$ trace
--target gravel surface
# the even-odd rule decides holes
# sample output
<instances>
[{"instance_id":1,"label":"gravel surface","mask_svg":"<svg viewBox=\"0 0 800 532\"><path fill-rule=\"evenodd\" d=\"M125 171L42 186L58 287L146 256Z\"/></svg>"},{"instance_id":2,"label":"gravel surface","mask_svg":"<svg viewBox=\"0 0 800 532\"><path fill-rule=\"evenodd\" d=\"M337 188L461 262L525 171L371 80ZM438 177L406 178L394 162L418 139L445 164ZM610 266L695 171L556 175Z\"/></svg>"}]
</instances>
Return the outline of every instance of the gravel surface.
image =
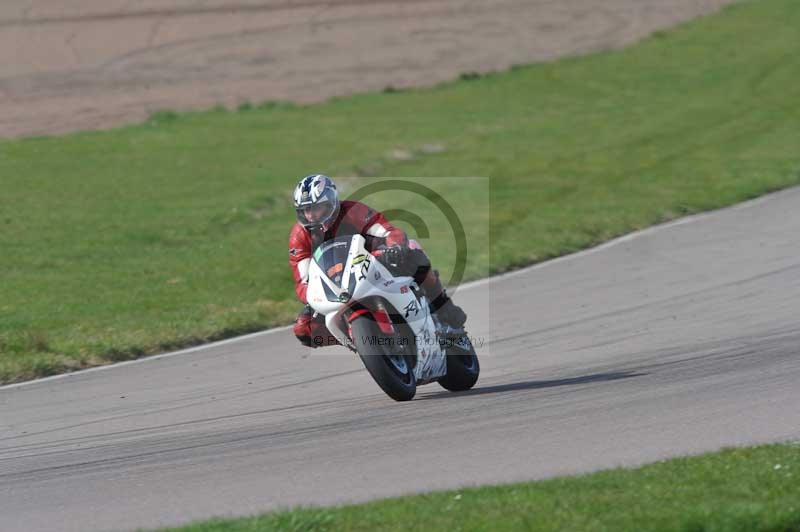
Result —
<instances>
[{"instance_id":1,"label":"gravel surface","mask_svg":"<svg viewBox=\"0 0 800 532\"><path fill-rule=\"evenodd\" d=\"M201 109L220 103L230 107L246 101L289 100L312 103L334 96L408 86L425 86L456 78L460 73L499 70L510 66L627 45L655 31L715 10L733 0L403 0L263 1L247 0L76 0L62 3L7 0L0 3L0 138L59 133L82 129L108 128L146 119L153 111Z\"/></svg>"}]
</instances>

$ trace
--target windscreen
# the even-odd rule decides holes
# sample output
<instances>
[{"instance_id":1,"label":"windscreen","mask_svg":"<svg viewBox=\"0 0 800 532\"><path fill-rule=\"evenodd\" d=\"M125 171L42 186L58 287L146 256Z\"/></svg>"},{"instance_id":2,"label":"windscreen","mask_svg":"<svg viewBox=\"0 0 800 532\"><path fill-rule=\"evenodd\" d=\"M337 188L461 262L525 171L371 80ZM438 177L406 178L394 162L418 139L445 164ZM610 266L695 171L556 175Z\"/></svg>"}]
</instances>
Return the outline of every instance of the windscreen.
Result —
<instances>
[{"instance_id":1,"label":"windscreen","mask_svg":"<svg viewBox=\"0 0 800 532\"><path fill-rule=\"evenodd\" d=\"M342 276L347 259L351 238L350 236L344 236L325 242L316 249L313 256L320 268L335 285L340 287L342 283Z\"/></svg>"}]
</instances>

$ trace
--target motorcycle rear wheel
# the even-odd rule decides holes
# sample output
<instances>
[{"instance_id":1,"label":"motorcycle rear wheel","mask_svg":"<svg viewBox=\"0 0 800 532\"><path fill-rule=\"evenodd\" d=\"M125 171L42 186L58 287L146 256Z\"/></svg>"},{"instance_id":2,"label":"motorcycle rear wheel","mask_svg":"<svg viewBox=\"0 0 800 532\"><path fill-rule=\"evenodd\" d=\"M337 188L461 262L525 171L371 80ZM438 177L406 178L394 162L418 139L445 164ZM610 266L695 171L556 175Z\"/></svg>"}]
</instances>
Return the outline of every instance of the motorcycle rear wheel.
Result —
<instances>
[{"instance_id":1,"label":"motorcycle rear wheel","mask_svg":"<svg viewBox=\"0 0 800 532\"><path fill-rule=\"evenodd\" d=\"M448 347L446 352L447 366L447 372L445 376L441 377L438 381L442 387L450 391L463 391L471 389L477 381L480 373L480 365L473 345L469 341L469 349L463 349L457 346Z\"/></svg>"}]
</instances>

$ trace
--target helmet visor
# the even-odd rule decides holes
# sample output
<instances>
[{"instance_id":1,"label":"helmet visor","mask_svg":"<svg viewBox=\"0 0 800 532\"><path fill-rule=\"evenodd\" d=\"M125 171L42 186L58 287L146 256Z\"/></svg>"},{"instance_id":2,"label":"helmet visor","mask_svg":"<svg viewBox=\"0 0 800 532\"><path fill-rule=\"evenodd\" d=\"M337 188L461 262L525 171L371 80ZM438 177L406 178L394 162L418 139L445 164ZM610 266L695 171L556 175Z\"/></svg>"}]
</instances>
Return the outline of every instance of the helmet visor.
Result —
<instances>
[{"instance_id":1,"label":"helmet visor","mask_svg":"<svg viewBox=\"0 0 800 532\"><path fill-rule=\"evenodd\" d=\"M329 220L333 213L335 206L329 201L325 201L325 202L300 206L296 210L298 222L305 227L316 225L320 225Z\"/></svg>"}]
</instances>

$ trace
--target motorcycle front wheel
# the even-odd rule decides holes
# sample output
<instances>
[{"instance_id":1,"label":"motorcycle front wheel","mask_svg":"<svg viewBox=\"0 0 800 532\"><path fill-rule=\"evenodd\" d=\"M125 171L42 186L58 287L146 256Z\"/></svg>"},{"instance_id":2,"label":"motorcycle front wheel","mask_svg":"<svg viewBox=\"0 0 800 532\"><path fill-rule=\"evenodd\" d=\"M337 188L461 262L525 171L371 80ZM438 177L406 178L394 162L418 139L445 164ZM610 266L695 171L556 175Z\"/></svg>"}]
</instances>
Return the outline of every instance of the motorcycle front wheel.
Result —
<instances>
[{"instance_id":1,"label":"motorcycle front wheel","mask_svg":"<svg viewBox=\"0 0 800 532\"><path fill-rule=\"evenodd\" d=\"M368 316L362 316L355 319L351 324L352 338L358 354L367 370L379 386L388 396L397 401L407 401L412 399L416 392L416 380L413 370L413 361L409 355L403 353L397 348L396 339L385 335L374 321Z\"/></svg>"}]
</instances>

